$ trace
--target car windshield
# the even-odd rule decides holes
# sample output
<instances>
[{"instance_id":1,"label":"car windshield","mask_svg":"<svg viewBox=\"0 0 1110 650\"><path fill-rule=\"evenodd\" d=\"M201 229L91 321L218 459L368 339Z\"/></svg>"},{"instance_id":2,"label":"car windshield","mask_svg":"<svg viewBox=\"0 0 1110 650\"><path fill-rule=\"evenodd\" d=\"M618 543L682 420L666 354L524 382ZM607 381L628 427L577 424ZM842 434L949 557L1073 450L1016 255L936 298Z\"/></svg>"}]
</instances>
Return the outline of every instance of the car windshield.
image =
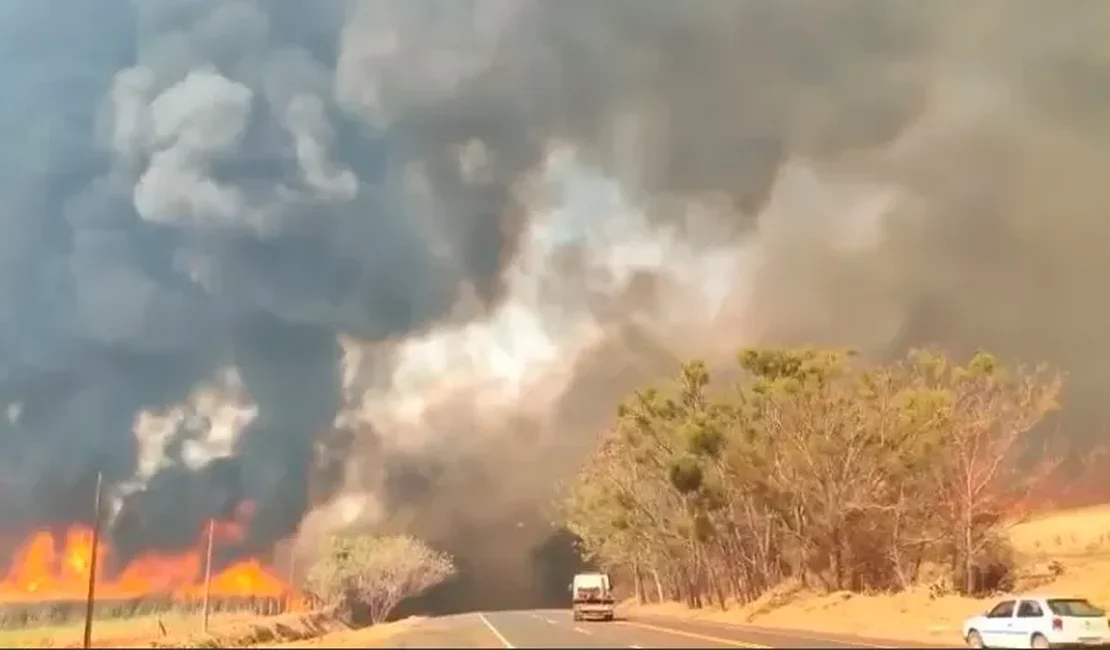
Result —
<instances>
[{"instance_id":1,"label":"car windshield","mask_svg":"<svg viewBox=\"0 0 1110 650\"><path fill-rule=\"evenodd\" d=\"M1105 615L1105 611L1096 607L1085 599L1049 599L1047 603L1052 612L1057 616L1078 617L1100 617Z\"/></svg>"}]
</instances>

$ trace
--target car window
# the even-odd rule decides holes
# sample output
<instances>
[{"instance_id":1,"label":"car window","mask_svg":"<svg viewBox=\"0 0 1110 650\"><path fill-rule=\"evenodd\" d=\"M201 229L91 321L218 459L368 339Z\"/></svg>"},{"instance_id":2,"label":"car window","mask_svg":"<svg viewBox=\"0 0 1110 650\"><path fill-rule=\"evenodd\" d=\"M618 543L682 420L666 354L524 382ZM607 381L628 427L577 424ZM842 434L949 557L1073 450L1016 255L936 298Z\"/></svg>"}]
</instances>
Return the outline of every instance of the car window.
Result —
<instances>
[{"instance_id":1,"label":"car window","mask_svg":"<svg viewBox=\"0 0 1110 650\"><path fill-rule=\"evenodd\" d=\"M1093 605L1085 599L1051 599L1047 600L1048 606L1053 613L1058 616L1081 617L1100 617L1105 615L1105 611Z\"/></svg>"},{"instance_id":2,"label":"car window","mask_svg":"<svg viewBox=\"0 0 1110 650\"><path fill-rule=\"evenodd\" d=\"M1043 611L1039 603L1035 601L1026 600L1021 602L1018 608L1017 615L1018 617L1027 618L1039 618L1043 616Z\"/></svg>"},{"instance_id":3,"label":"car window","mask_svg":"<svg viewBox=\"0 0 1110 650\"><path fill-rule=\"evenodd\" d=\"M1014 600L1006 600L1008 601L1003 601L994 607L987 615L988 618L1008 618L1012 616L1014 609Z\"/></svg>"}]
</instances>

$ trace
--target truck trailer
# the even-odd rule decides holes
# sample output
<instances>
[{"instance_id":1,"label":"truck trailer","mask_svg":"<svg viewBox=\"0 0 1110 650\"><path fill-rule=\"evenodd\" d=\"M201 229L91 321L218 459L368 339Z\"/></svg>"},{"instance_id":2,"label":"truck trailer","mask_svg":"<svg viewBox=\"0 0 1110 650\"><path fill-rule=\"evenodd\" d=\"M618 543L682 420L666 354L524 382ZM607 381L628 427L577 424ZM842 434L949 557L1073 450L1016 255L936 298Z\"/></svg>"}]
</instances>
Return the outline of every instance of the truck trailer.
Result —
<instances>
[{"instance_id":1,"label":"truck trailer","mask_svg":"<svg viewBox=\"0 0 1110 650\"><path fill-rule=\"evenodd\" d=\"M591 620L589 619L610 621L614 620L614 609L615 605L609 576L605 573L595 572L593 573L580 573L574 576L570 589L572 596L573 621Z\"/></svg>"}]
</instances>

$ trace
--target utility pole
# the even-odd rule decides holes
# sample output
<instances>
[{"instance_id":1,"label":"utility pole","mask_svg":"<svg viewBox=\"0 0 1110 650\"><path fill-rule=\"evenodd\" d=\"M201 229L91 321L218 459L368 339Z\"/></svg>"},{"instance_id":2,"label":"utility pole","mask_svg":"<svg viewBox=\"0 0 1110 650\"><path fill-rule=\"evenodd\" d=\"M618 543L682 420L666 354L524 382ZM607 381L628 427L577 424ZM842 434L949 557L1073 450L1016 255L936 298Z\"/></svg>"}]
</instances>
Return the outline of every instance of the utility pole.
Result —
<instances>
[{"instance_id":1,"label":"utility pole","mask_svg":"<svg viewBox=\"0 0 1110 650\"><path fill-rule=\"evenodd\" d=\"M284 612L289 612L293 605L293 590L295 569L296 557L296 545L291 540L289 550L287 589L284 600Z\"/></svg>"},{"instance_id":2,"label":"utility pole","mask_svg":"<svg viewBox=\"0 0 1110 650\"><path fill-rule=\"evenodd\" d=\"M207 532L207 542L204 584L203 607L202 632L207 633L209 627L211 582L214 539L214 526L215 520L211 517L208 521Z\"/></svg>"},{"instance_id":3,"label":"utility pole","mask_svg":"<svg viewBox=\"0 0 1110 650\"><path fill-rule=\"evenodd\" d=\"M101 509L103 474L98 471L96 479L96 485L94 501L93 524L91 547L91 554L89 566L86 607L83 641L83 648L87 649L91 648L92 640L92 621L94 612L95 594L95 587L97 571L97 560L99 552L99 543L101 520Z\"/></svg>"}]
</instances>

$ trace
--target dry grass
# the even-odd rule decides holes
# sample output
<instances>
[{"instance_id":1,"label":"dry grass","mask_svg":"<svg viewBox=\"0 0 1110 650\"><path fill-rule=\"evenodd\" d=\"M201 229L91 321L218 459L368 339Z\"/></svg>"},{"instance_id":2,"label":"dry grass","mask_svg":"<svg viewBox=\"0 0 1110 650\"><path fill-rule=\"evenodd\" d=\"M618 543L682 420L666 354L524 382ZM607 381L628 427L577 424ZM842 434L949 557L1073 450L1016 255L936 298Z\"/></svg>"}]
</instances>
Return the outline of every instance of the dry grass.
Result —
<instances>
[{"instance_id":1,"label":"dry grass","mask_svg":"<svg viewBox=\"0 0 1110 650\"><path fill-rule=\"evenodd\" d=\"M110 648L219 648L242 647L285 648L310 647L382 647L395 635L405 631L423 619L415 618L359 629L352 629L328 615L321 613L299 613L265 617L247 613L231 613L211 616L208 635L200 632L200 617L196 614L167 613L132 618L96 621L94 625L94 647ZM83 634L83 622L61 626L8 630L0 630L0 648L65 648L80 647Z\"/></svg>"},{"instance_id":2,"label":"dry grass","mask_svg":"<svg viewBox=\"0 0 1110 650\"><path fill-rule=\"evenodd\" d=\"M1059 512L1033 519L1014 527L1011 531L1011 540L1016 549L1023 554L1034 558L1087 557L1094 555L1110 555L1110 504Z\"/></svg>"},{"instance_id":3,"label":"dry grass","mask_svg":"<svg viewBox=\"0 0 1110 650\"><path fill-rule=\"evenodd\" d=\"M247 613L230 613L211 616L208 634L202 634L200 617L196 614L167 613L132 618L94 621L94 647L115 648L190 647L241 647L264 643L291 641L320 636L346 627L331 618L319 613L291 614L265 617ZM0 647L21 647L52 648L80 647L83 635L83 622L64 625L0 631Z\"/></svg>"},{"instance_id":4,"label":"dry grass","mask_svg":"<svg viewBox=\"0 0 1110 650\"><path fill-rule=\"evenodd\" d=\"M162 629L166 630L166 635L181 636L198 630L201 624L199 615L194 613L167 612L126 618L94 620L93 634L96 645L113 646L121 639L149 638L156 639L163 636ZM35 647L63 647L80 646L83 636L83 621L76 620L60 624L11 629L0 629L0 648ZM218 626L253 618L251 614L240 613L214 614L209 621L211 625Z\"/></svg>"},{"instance_id":5,"label":"dry grass","mask_svg":"<svg viewBox=\"0 0 1110 650\"><path fill-rule=\"evenodd\" d=\"M794 628L929 643L957 643L961 620L986 609L995 599L984 600L954 596L933 597L926 587L892 595L816 594L799 589L794 585L784 585L754 603L722 611L710 608L694 611L677 604L667 604L628 609L642 613L786 628ZM1110 606L1110 505L1044 515L1014 526L1009 533L1019 559L1018 592L1038 591L1082 596L1101 606Z\"/></svg>"},{"instance_id":6,"label":"dry grass","mask_svg":"<svg viewBox=\"0 0 1110 650\"><path fill-rule=\"evenodd\" d=\"M296 613L264 618L259 617L252 620L232 622L226 625L215 626L208 635L192 635L177 638L167 637L159 640L154 644L147 643L146 647L187 648L271 647L282 644L320 638L335 632L350 629L330 614L316 612L312 613Z\"/></svg>"},{"instance_id":7,"label":"dry grass","mask_svg":"<svg viewBox=\"0 0 1110 650\"><path fill-rule=\"evenodd\" d=\"M300 648L315 647L338 648L360 648L385 647L396 636L405 632L424 620L422 617L411 617L396 622L384 623L360 629L347 629L331 632L321 636L295 641L254 646L262 648Z\"/></svg>"}]
</instances>

